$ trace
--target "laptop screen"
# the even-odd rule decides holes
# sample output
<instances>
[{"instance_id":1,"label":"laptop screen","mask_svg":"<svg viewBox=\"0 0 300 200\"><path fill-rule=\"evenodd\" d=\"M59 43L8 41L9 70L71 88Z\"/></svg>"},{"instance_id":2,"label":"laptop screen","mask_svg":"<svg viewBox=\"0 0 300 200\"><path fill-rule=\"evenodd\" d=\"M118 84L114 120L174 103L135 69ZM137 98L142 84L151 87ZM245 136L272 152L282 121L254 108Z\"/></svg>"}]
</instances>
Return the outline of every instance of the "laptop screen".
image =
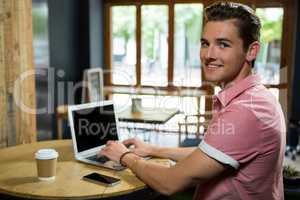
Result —
<instances>
[{"instance_id":1,"label":"laptop screen","mask_svg":"<svg viewBox=\"0 0 300 200\"><path fill-rule=\"evenodd\" d=\"M115 117L113 104L109 104L111 105L100 106L92 108L81 109L79 110L73 111L73 118L75 134L78 152L80 152L100 146L105 144L109 140L118 140L117 131L117 126Z\"/></svg>"}]
</instances>

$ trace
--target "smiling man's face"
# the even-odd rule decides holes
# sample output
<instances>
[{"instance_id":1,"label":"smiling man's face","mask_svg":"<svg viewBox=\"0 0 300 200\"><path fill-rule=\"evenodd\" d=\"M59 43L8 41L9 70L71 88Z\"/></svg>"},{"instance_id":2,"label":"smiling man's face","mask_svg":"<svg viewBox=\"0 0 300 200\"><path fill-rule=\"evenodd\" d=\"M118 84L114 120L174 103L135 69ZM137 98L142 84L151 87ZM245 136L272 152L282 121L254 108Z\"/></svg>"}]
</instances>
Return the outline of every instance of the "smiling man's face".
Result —
<instances>
[{"instance_id":1,"label":"smiling man's face","mask_svg":"<svg viewBox=\"0 0 300 200\"><path fill-rule=\"evenodd\" d=\"M239 35L238 30L233 20L227 20L223 21L213 21L207 22L204 27L203 36L201 40L201 47L200 56L202 64L204 71L205 79L208 81L227 84L234 81L238 76L241 70L244 66L246 62L246 53L243 47L243 42Z\"/></svg>"}]
</instances>

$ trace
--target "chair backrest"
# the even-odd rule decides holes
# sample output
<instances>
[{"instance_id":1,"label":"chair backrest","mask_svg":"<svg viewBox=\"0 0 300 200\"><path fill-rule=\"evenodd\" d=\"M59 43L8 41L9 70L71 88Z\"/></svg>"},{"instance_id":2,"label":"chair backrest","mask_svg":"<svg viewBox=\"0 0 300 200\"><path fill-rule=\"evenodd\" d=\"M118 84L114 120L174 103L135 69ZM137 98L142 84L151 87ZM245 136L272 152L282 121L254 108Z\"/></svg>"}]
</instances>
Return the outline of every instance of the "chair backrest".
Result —
<instances>
[{"instance_id":1,"label":"chair backrest","mask_svg":"<svg viewBox=\"0 0 300 200\"><path fill-rule=\"evenodd\" d=\"M210 95L206 95L204 98L198 97L198 105L199 107L201 103L201 99L203 101L204 99L205 107L205 113L200 113L200 109L197 109L197 113L195 114L189 115L185 115L183 119L183 120L178 123L179 132L179 136L178 141L179 146L194 146L198 144L201 140L208 127L209 121L211 120L212 116L211 108L212 108L210 104L212 104L211 97ZM193 134L195 136L189 139L189 135ZM181 134L184 134L184 138L182 137L183 135ZM190 130L192 127L193 131Z\"/></svg>"}]
</instances>

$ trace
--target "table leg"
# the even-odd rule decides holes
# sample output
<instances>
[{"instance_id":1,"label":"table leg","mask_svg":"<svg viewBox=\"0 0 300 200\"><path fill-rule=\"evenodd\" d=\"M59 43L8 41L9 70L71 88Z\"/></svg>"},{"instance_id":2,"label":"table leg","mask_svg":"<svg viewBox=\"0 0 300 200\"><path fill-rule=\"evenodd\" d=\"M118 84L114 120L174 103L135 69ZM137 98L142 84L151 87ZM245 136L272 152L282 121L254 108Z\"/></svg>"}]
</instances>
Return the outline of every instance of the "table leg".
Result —
<instances>
[{"instance_id":1,"label":"table leg","mask_svg":"<svg viewBox=\"0 0 300 200\"><path fill-rule=\"evenodd\" d=\"M57 116L57 139L62 139L62 135L63 123L63 119L59 116Z\"/></svg>"}]
</instances>

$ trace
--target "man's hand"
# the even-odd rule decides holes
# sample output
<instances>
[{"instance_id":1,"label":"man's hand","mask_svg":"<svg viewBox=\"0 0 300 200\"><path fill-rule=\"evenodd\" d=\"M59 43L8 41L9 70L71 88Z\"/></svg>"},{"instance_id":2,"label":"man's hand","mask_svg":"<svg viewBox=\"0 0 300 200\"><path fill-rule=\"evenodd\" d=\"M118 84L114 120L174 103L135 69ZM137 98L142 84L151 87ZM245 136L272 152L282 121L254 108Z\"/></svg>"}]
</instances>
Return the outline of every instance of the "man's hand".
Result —
<instances>
[{"instance_id":1,"label":"man's hand","mask_svg":"<svg viewBox=\"0 0 300 200\"><path fill-rule=\"evenodd\" d=\"M148 144L137 138L133 138L123 141L123 144L128 147L130 147L132 145L135 147L131 149L131 151L138 155L142 157L151 156L151 154L153 151L155 147L149 144Z\"/></svg>"},{"instance_id":2,"label":"man's hand","mask_svg":"<svg viewBox=\"0 0 300 200\"><path fill-rule=\"evenodd\" d=\"M99 151L99 155L102 155L107 157L111 160L119 163L121 155L126 152L130 150L124 146L121 142L117 141L108 141L106 145L106 147L102 148L100 152Z\"/></svg>"}]
</instances>

